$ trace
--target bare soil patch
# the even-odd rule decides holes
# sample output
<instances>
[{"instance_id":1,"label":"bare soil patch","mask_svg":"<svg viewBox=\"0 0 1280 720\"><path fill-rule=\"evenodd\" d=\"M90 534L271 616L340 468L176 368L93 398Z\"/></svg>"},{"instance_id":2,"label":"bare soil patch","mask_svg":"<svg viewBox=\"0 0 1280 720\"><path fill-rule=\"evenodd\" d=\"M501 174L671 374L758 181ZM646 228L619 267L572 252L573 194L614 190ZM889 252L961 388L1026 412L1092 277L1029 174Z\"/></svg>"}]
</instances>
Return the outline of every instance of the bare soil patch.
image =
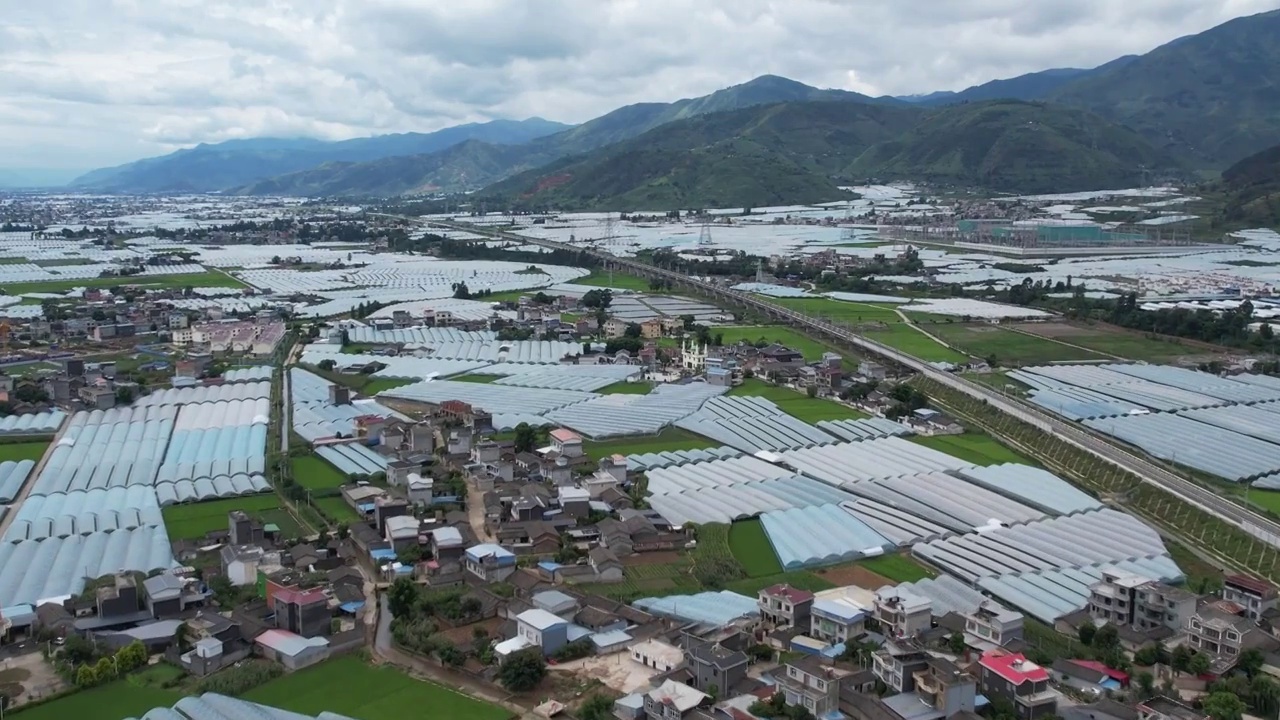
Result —
<instances>
[{"instance_id":1,"label":"bare soil patch","mask_svg":"<svg viewBox=\"0 0 1280 720\"><path fill-rule=\"evenodd\" d=\"M858 565L844 565L821 569L814 571L821 577L837 586L855 585L862 588L874 590L888 585L895 586L899 583Z\"/></svg>"}]
</instances>

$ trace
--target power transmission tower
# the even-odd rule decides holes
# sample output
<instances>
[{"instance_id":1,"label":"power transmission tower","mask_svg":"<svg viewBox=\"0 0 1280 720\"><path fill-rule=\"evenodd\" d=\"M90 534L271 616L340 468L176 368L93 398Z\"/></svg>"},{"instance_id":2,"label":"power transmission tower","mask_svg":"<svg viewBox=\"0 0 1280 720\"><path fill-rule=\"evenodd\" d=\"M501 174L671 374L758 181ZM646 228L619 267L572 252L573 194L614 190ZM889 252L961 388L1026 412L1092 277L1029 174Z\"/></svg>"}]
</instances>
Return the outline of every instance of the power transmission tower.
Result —
<instances>
[{"instance_id":1,"label":"power transmission tower","mask_svg":"<svg viewBox=\"0 0 1280 720\"><path fill-rule=\"evenodd\" d=\"M709 223L704 222L701 227L700 233L697 245L703 247L711 246L713 242Z\"/></svg>"}]
</instances>

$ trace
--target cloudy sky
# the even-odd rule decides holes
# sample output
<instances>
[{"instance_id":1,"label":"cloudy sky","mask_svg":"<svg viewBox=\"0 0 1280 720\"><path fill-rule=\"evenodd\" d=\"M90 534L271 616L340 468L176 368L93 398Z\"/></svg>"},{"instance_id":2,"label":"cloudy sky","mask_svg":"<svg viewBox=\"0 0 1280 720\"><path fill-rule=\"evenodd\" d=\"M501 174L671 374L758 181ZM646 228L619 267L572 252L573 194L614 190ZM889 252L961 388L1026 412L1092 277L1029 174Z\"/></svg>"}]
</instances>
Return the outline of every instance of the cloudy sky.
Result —
<instances>
[{"instance_id":1,"label":"cloudy sky","mask_svg":"<svg viewBox=\"0 0 1280 720\"><path fill-rule=\"evenodd\" d=\"M538 116L579 123L626 103L690 98L770 72L818 86L894 95L952 89L1050 67L1090 67L1238 17L1280 7L1277 0L0 0L0 168L86 169L161 154L198 143L257 136L306 136L336 139L391 132L429 131L464 122Z\"/></svg>"}]
</instances>

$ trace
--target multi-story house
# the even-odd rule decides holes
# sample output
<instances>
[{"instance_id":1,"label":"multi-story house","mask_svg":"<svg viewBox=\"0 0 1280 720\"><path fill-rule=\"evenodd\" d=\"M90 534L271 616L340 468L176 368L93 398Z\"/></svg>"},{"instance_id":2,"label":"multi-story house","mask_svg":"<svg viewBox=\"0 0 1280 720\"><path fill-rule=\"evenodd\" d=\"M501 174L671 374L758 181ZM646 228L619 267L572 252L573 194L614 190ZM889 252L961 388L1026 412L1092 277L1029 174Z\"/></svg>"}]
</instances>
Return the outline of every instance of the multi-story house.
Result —
<instances>
[{"instance_id":1,"label":"multi-story house","mask_svg":"<svg viewBox=\"0 0 1280 720\"><path fill-rule=\"evenodd\" d=\"M893 638L909 638L932 627L932 615L931 602L926 598L896 587L886 587L877 591L874 598L873 617L878 621L885 636Z\"/></svg>"},{"instance_id":2,"label":"multi-story house","mask_svg":"<svg viewBox=\"0 0 1280 720\"><path fill-rule=\"evenodd\" d=\"M838 668L825 662L819 655L807 655L786 664L785 673L781 675L778 682L788 705L801 706L817 717L824 717L830 712L838 709L842 679L854 674L853 670Z\"/></svg>"},{"instance_id":3,"label":"multi-story house","mask_svg":"<svg viewBox=\"0 0 1280 720\"><path fill-rule=\"evenodd\" d=\"M746 678L748 658L742 651L730 649L718 643L706 643L686 650L686 657L692 676L692 685L705 693L715 694L719 697L725 697L727 692Z\"/></svg>"},{"instance_id":4,"label":"multi-story house","mask_svg":"<svg viewBox=\"0 0 1280 720\"><path fill-rule=\"evenodd\" d=\"M1132 626L1134 618L1134 611L1139 587L1151 582L1151 578L1123 571L1113 567L1102 568L1103 579L1089 587L1090 595L1088 606L1089 616L1095 620L1125 627Z\"/></svg>"},{"instance_id":5,"label":"multi-story house","mask_svg":"<svg viewBox=\"0 0 1280 720\"><path fill-rule=\"evenodd\" d=\"M964 615L965 623L965 633L970 644L985 650L1008 645L1012 642L1023 638L1023 629L1024 617L1021 613L1008 609L993 601L985 600L975 610Z\"/></svg>"},{"instance_id":6,"label":"multi-story house","mask_svg":"<svg viewBox=\"0 0 1280 720\"><path fill-rule=\"evenodd\" d=\"M810 612L814 603L814 594L810 592L794 588L786 584L777 584L760 590L758 594L758 606L763 620L779 627L791 627L803 629L809 625Z\"/></svg>"},{"instance_id":7,"label":"multi-story house","mask_svg":"<svg viewBox=\"0 0 1280 720\"><path fill-rule=\"evenodd\" d=\"M865 622L867 614L864 609L849 601L825 598L815 599L810 610L810 619L809 636L833 644L843 643L859 637L865 633Z\"/></svg>"},{"instance_id":8,"label":"multi-story house","mask_svg":"<svg viewBox=\"0 0 1280 720\"><path fill-rule=\"evenodd\" d=\"M1267 634L1253 621L1245 617L1230 614L1206 605L1199 608L1189 618L1187 624L1188 646L1197 653L1205 653L1212 658L1210 672L1220 675L1233 668L1244 650L1268 643Z\"/></svg>"},{"instance_id":9,"label":"multi-story house","mask_svg":"<svg viewBox=\"0 0 1280 720\"><path fill-rule=\"evenodd\" d=\"M1247 617L1255 621L1261 619L1264 612L1277 606L1278 593L1276 587L1265 581L1248 576L1240 575L1232 575L1225 578L1222 593L1223 599L1236 603L1242 606Z\"/></svg>"},{"instance_id":10,"label":"multi-story house","mask_svg":"<svg viewBox=\"0 0 1280 720\"><path fill-rule=\"evenodd\" d=\"M922 717L928 720L943 720L963 713L971 717L975 707L977 695L975 678L949 660L930 657L923 668L913 672L914 694L920 703L933 711L921 715L915 711L904 717ZM896 711L901 705L890 705Z\"/></svg>"},{"instance_id":11,"label":"multi-story house","mask_svg":"<svg viewBox=\"0 0 1280 720\"><path fill-rule=\"evenodd\" d=\"M914 689L915 679L914 674L926 667L930 656L923 650L910 645L889 640L872 655L872 673L894 693L910 692Z\"/></svg>"},{"instance_id":12,"label":"multi-story house","mask_svg":"<svg viewBox=\"0 0 1280 720\"><path fill-rule=\"evenodd\" d=\"M658 687L648 691L644 697L644 711L648 720L680 720L709 698L706 694L688 686L671 680L666 680Z\"/></svg>"},{"instance_id":13,"label":"multi-story house","mask_svg":"<svg viewBox=\"0 0 1280 720\"><path fill-rule=\"evenodd\" d=\"M1133 617L1133 627L1140 631L1146 632L1162 628L1179 631L1185 627L1188 619L1196 610L1197 596L1185 589L1169 585L1165 583L1153 581L1139 587L1135 597L1136 604Z\"/></svg>"},{"instance_id":14,"label":"multi-story house","mask_svg":"<svg viewBox=\"0 0 1280 720\"><path fill-rule=\"evenodd\" d=\"M1050 676L1047 669L1026 659L1022 654L997 650L984 653L979 662L980 670L979 684L984 695L990 698L1002 698L1012 705L1016 715L1024 720L1034 720L1057 712L1058 693L1049 686Z\"/></svg>"}]
</instances>

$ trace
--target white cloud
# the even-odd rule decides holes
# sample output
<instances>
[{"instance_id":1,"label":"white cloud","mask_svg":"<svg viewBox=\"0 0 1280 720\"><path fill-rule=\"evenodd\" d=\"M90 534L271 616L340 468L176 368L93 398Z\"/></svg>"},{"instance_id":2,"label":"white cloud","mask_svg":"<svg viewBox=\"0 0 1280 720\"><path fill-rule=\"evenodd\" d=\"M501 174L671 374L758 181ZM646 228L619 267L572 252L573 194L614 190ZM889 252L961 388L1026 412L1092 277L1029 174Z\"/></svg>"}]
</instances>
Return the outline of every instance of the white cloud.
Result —
<instances>
[{"instance_id":1,"label":"white cloud","mask_svg":"<svg viewBox=\"0 0 1280 720\"><path fill-rule=\"evenodd\" d=\"M45 0L10 4L0 16L0 165L34 167L89 167L154 155L201 142L269 135L342 138L389 132L428 131L463 122L535 115L567 122L581 122L627 103L694 97L766 73L872 94L905 94L951 89L1050 67L1094 66L1124 54L1137 53L1241 15L1275 9L1280 0L663 0Z\"/></svg>"}]
</instances>

